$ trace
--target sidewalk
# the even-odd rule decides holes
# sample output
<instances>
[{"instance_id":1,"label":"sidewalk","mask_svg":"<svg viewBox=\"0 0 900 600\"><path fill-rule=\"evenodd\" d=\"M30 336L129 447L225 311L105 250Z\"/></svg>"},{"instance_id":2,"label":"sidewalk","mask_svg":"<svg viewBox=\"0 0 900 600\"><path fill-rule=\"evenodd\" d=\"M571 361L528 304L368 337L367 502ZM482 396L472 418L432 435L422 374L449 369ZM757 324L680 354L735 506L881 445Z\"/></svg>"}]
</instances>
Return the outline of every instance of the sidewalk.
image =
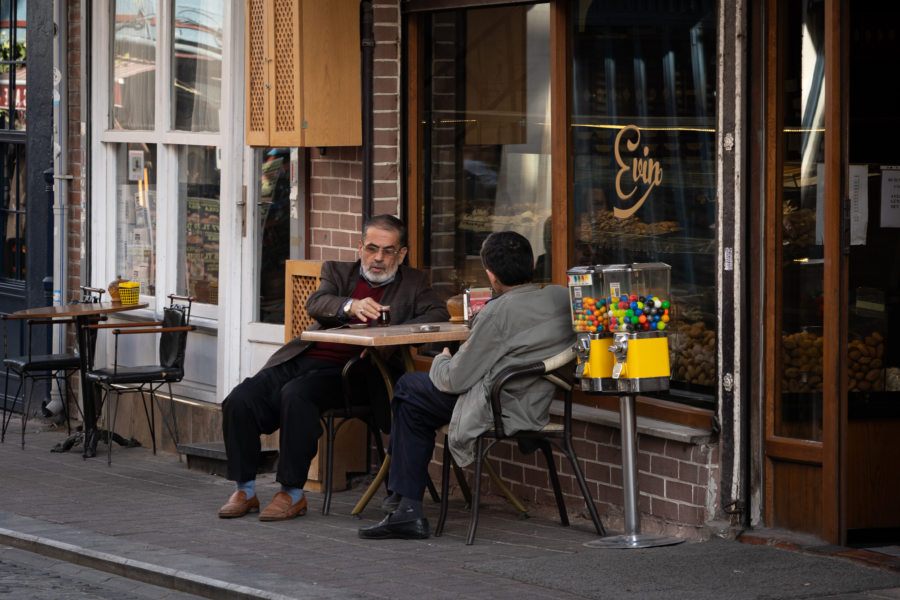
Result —
<instances>
[{"instance_id":1,"label":"sidewalk","mask_svg":"<svg viewBox=\"0 0 900 600\"><path fill-rule=\"evenodd\" d=\"M464 545L468 516L459 500L452 500L444 536L425 540L360 540L357 527L380 520L380 492L358 520L348 516L362 489L335 493L330 516L321 516L321 495L311 493L309 514L289 522L262 523L253 515L233 520L217 519L216 511L232 492L232 484L222 478L187 469L174 453L154 456L148 448L114 448L112 467L107 467L103 443L96 458L83 460L79 447L64 455L48 452L65 434L30 421L24 451L19 445L19 423L14 419L5 443L0 446L0 570L8 546L187 593L214 598L404 598L455 599L461 595L502 599L662 599L839 598L843 600L900 599L900 560L884 560L881 568L871 568L840 554L844 549L831 547L800 551L720 540L641 550L597 550L582 545L597 537L588 520L573 517L572 527L561 527L553 511L534 510L532 518L523 521L500 499L491 497L483 507L474 546ZM278 490L271 473L260 477L256 488L264 505ZM434 526L439 507L426 500L427 515ZM578 510L578 503L570 499L568 508Z\"/></svg>"}]
</instances>

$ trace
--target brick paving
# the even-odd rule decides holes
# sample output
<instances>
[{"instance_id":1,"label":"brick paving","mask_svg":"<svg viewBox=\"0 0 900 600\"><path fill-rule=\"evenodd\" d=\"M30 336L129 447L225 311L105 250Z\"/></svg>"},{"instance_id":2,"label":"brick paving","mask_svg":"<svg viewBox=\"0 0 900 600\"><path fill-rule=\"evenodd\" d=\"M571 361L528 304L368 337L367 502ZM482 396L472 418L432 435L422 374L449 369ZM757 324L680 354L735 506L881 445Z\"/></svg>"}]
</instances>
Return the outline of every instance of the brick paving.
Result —
<instances>
[{"instance_id":1,"label":"brick paving","mask_svg":"<svg viewBox=\"0 0 900 600\"><path fill-rule=\"evenodd\" d=\"M148 448L114 448L112 467L106 465L104 445L98 448L98 458L83 460L79 447L61 455L48 450L66 436L37 422L30 423L24 451L18 446L18 422L14 419L10 429L17 434L0 447L0 543L184 593L216 598L455 598L462 594L500 599L545 598L721 598L724 589L731 598L779 597L783 598L830 597L849 599L900 598L900 564L886 560L876 568L847 559L845 548L826 552L788 551L765 544L749 545L719 539L644 550L598 550L582 546L597 537L589 521L580 516L581 506L570 501L572 527L562 527L551 507L529 507L533 517L523 520L500 498L488 498L482 508L475 545L464 545L468 516L461 499L452 499L445 536L423 540L360 540L357 527L380 520L380 492L358 520L348 515L363 490L358 488L334 494L331 516L321 516L321 495L310 493L310 512L290 522L264 523L252 515L236 520L220 520L215 513L231 492L233 485L220 477L187 469L174 453L152 454ZM263 504L278 490L271 473L259 478L257 489ZM427 500L427 515L434 526L439 507Z\"/></svg>"}]
</instances>

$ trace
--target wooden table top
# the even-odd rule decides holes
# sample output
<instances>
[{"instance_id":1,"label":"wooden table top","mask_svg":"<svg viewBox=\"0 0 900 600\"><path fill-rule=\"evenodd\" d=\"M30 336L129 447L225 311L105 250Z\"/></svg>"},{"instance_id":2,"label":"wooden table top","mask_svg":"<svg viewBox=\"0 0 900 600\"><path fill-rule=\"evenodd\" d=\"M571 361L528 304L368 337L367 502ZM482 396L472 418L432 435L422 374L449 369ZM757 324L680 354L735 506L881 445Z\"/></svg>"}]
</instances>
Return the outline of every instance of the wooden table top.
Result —
<instances>
[{"instance_id":1,"label":"wooden table top","mask_svg":"<svg viewBox=\"0 0 900 600\"><path fill-rule=\"evenodd\" d=\"M470 331L468 325L446 322L424 324L422 323L394 325L386 327L373 326L362 328L351 328L347 326L336 328L317 330L308 330L301 333L301 339L308 341L316 341L375 347L399 345L411 345L437 342L460 341L467 339ZM421 332L417 329L424 325L438 326L438 331Z\"/></svg>"},{"instance_id":2,"label":"wooden table top","mask_svg":"<svg viewBox=\"0 0 900 600\"><path fill-rule=\"evenodd\" d=\"M146 302L139 302L135 304L128 304L124 305L119 302L100 302L98 303L81 303L49 306L45 307L30 308L17 311L8 315L7 318L12 319L45 318L68 317L75 317L106 314L146 308L150 305Z\"/></svg>"}]
</instances>

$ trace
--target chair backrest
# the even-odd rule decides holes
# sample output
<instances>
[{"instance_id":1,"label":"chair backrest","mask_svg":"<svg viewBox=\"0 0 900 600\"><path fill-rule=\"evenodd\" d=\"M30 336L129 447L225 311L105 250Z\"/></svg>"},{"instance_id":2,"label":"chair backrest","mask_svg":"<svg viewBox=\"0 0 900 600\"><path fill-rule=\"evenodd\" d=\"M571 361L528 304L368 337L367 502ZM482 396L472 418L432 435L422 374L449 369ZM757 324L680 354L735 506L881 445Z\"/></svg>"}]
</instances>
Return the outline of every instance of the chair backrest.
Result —
<instances>
[{"instance_id":1,"label":"chair backrest","mask_svg":"<svg viewBox=\"0 0 900 600\"><path fill-rule=\"evenodd\" d=\"M318 288L322 265L321 261L287 260L285 268L285 342L292 340L315 321L308 314L305 307L308 299L313 292Z\"/></svg>"},{"instance_id":2,"label":"chair backrest","mask_svg":"<svg viewBox=\"0 0 900 600\"><path fill-rule=\"evenodd\" d=\"M495 429L500 437L505 437L502 416L501 391L508 381L520 377L542 377L552 383L566 394L566 414L564 418L569 421L571 413L571 396L572 386L562 371L570 365L575 358L574 348L570 347L553 356L539 362L519 366L509 367L498 373L492 385L490 399Z\"/></svg>"},{"instance_id":3,"label":"chair backrest","mask_svg":"<svg viewBox=\"0 0 900 600\"><path fill-rule=\"evenodd\" d=\"M171 369L182 369L184 364L187 335L188 331L176 331L174 332L164 332L160 334L159 349L159 360L161 366ZM189 325L189 308L181 305L174 304L163 309L162 327L180 327Z\"/></svg>"}]
</instances>

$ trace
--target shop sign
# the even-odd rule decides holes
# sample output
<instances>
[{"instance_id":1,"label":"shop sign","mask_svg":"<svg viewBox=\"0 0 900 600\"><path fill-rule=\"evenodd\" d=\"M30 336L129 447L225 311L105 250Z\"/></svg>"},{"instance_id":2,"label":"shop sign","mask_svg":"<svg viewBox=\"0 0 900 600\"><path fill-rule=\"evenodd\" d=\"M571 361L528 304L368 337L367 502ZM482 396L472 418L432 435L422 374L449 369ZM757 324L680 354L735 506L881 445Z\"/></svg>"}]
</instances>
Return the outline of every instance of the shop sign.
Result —
<instances>
[{"instance_id":1,"label":"shop sign","mask_svg":"<svg viewBox=\"0 0 900 600\"><path fill-rule=\"evenodd\" d=\"M614 155L619 168L615 180L615 188L618 198L623 201L631 200L637 191L643 188L643 194L627 209L614 207L614 216L621 219L628 218L638 210L649 196L655 187L663 182L663 170L660 162L649 155L649 146L640 147L641 133L640 128L634 125L628 125L620 130L615 139L614 148ZM622 152L623 140L625 146L626 154Z\"/></svg>"},{"instance_id":2,"label":"shop sign","mask_svg":"<svg viewBox=\"0 0 900 600\"><path fill-rule=\"evenodd\" d=\"M17 85L15 89L15 110L20 111L24 111L26 108L26 89L24 85ZM6 109L9 105L9 84L4 84L0 86L0 109Z\"/></svg>"}]
</instances>

